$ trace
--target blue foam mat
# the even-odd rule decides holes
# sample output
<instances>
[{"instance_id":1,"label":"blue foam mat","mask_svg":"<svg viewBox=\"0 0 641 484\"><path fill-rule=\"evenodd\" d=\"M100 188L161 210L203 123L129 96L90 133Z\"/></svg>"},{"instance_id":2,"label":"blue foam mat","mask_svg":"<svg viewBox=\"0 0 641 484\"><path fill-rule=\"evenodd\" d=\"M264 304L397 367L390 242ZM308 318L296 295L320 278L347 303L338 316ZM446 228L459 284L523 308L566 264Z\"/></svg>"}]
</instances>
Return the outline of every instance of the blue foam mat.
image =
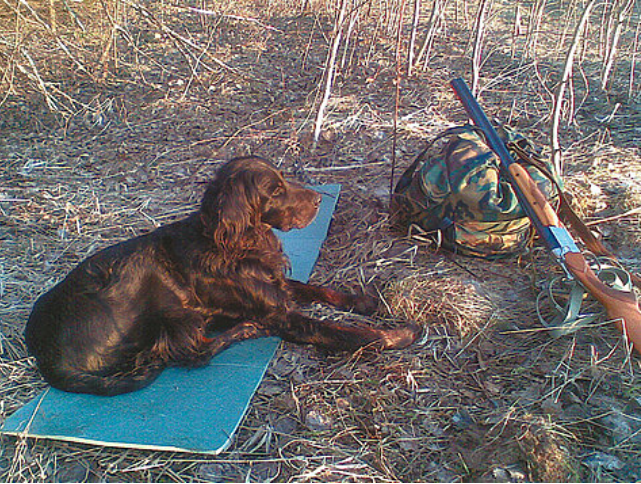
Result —
<instances>
[{"instance_id":1,"label":"blue foam mat","mask_svg":"<svg viewBox=\"0 0 641 484\"><path fill-rule=\"evenodd\" d=\"M229 445L248 408L249 403L265 372L280 342L278 337L239 342L213 358L208 366L195 369L173 368L165 370L155 382L142 390L113 397L104 397L82 394L72 394L49 388L10 416L0 429L0 433L120 447L216 454L225 450ZM278 232L292 265L291 278L304 282L309 279L328 230L340 190L340 185L326 185L314 188L324 195L318 216L312 224L304 229L286 233Z\"/></svg>"}]
</instances>

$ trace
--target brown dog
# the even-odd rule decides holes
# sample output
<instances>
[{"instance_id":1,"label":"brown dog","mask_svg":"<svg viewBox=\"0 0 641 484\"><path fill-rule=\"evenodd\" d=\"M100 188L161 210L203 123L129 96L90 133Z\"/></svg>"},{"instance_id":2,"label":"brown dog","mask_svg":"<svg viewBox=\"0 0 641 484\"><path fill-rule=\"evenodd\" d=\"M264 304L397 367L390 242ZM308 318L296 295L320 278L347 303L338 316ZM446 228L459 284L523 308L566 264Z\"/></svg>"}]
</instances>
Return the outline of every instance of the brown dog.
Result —
<instances>
[{"instance_id":1,"label":"brown dog","mask_svg":"<svg viewBox=\"0 0 641 484\"><path fill-rule=\"evenodd\" d=\"M368 314L376 310L377 302L370 297L344 294L325 288L288 280L284 275L288 262L272 229L288 230L308 226L316 215L322 198L318 193L286 180L272 164L258 157L235 158L222 167L208 186L199 211L185 219L160 228L150 233L104 249L81 263L65 279L36 301L26 328L26 339L29 350L36 357L41 373L51 385L66 391L110 395L132 391L150 384L167 365L193 366L207 363L212 356L237 341L276 334L289 342L309 343L332 350L353 351L369 344L381 349L406 347L416 339L420 329L413 325L391 330L347 326L335 322L315 320L292 310L293 301L307 302L318 301ZM212 331L219 331L219 335L208 337Z\"/></svg>"}]
</instances>

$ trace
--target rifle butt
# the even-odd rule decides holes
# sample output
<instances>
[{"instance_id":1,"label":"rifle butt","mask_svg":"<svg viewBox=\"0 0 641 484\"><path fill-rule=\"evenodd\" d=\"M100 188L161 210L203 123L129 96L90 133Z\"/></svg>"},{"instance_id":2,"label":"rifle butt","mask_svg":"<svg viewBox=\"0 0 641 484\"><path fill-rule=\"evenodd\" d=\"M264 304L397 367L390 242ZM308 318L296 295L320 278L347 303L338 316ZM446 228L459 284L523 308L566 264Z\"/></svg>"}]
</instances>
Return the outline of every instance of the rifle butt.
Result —
<instances>
[{"instance_id":1,"label":"rifle butt","mask_svg":"<svg viewBox=\"0 0 641 484\"><path fill-rule=\"evenodd\" d=\"M620 291L612 288L603 283L590 268L582 254L578 253L568 253L565 257L565 264L568 269L585 288L589 292L605 307L609 319L613 320L617 326L626 336L637 352L641 355L641 312L635 294L631 292Z\"/></svg>"}]
</instances>

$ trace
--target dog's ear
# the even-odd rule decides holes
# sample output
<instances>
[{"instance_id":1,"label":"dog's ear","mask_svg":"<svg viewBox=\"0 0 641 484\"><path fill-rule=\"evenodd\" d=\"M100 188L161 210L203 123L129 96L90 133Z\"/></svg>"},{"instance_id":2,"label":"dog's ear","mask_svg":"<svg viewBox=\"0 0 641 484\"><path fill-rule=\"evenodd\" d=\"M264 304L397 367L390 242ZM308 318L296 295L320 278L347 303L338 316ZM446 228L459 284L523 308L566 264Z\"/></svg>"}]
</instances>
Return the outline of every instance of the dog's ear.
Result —
<instances>
[{"instance_id":1,"label":"dog's ear","mask_svg":"<svg viewBox=\"0 0 641 484\"><path fill-rule=\"evenodd\" d=\"M200 211L201 220L204 227L204 235L210 238L219 246L231 251L238 249L243 249L244 236L249 229L259 223L260 217L258 209L259 202L256 190L250 180L246 180L242 173L236 173L234 176L219 178L210 183L204 195Z\"/></svg>"}]
</instances>

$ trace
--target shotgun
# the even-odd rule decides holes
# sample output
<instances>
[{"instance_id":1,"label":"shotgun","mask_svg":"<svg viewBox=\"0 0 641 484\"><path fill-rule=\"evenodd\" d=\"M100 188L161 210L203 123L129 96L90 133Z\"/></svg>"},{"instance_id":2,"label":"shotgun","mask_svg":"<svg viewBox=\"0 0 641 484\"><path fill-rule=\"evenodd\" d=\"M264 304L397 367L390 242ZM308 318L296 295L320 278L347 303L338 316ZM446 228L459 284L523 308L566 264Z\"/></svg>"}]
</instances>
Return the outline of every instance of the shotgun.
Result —
<instances>
[{"instance_id":1,"label":"shotgun","mask_svg":"<svg viewBox=\"0 0 641 484\"><path fill-rule=\"evenodd\" d=\"M518 199L522 208L531 221L536 233L569 277L577 281L604 306L609 319L613 320L633 345L637 352L641 353L641 313L634 293L615 289L602 282L593 271L578 248L568 230L564 227L555 211L525 168L515 162L504 143L488 119L464 80L459 78L451 81L451 86L474 124L483 131L488 145L499 158L502 168Z\"/></svg>"}]
</instances>

